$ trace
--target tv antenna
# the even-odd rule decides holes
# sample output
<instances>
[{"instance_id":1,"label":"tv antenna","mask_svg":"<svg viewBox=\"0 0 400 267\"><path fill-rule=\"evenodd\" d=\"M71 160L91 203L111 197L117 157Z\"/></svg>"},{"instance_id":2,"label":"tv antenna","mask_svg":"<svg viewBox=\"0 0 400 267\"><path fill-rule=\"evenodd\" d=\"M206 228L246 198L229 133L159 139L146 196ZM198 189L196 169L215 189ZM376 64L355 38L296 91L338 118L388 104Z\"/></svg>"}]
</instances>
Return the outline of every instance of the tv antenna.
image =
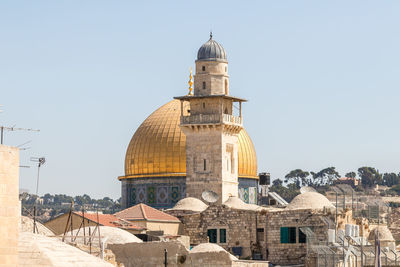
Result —
<instances>
[{"instance_id":1,"label":"tv antenna","mask_svg":"<svg viewBox=\"0 0 400 267\"><path fill-rule=\"evenodd\" d=\"M17 146L16 147L20 149L18 150L27 150L31 148L32 147L21 147L24 146L32 142L32 140L31 140L29 141L28 141L24 143Z\"/></svg>"},{"instance_id":2,"label":"tv antenna","mask_svg":"<svg viewBox=\"0 0 400 267\"><path fill-rule=\"evenodd\" d=\"M39 157L41 158L36 157L32 157L29 159L33 162L37 162L38 164L37 180L36 191L36 195L38 195L39 179L40 172L40 168L46 161L44 157Z\"/></svg>"},{"instance_id":3,"label":"tv antenna","mask_svg":"<svg viewBox=\"0 0 400 267\"><path fill-rule=\"evenodd\" d=\"M36 157L31 157L30 161L31 160L33 162L37 162L38 164L37 180L36 191L36 196L39 197L38 194L39 181L40 169L41 166L44 165L45 161L45 158L43 157L38 158ZM36 223L36 211L37 201L35 201L34 210L34 215L33 213L34 221L34 227L33 231L35 234L35 229L37 228ZM36 200L38 200L37 198Z\"/></svg>"},{"instance_id":4,"label":"tv antenna","mask_svg":"<svg viewBox=\"0 0 400 267\"><path fill-rule=\"evenodd\" d=\"M1 144L3 144L4 138L4 131L30 131L39 132L40 130L28 128L15 128L15 126L9 127L4 126L0 126L1 138Z\"/></svg>"}]
</instances>

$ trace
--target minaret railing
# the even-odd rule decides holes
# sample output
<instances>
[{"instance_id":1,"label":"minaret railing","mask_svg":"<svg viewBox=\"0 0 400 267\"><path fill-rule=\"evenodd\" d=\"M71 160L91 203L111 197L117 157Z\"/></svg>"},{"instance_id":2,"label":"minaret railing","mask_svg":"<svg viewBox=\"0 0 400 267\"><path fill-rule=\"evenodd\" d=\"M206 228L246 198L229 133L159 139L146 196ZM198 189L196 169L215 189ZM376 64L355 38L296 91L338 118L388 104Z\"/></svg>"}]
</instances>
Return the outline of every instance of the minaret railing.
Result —
<instances>
[{"instance_id":1,"label":"minaret railing","mask_svg":"<svg viewBox=\"0 0 400 267\"><path fill-rule=\"evenodd\" d=\"M242 125L242 118L240 117L227 114L195 114L197 115L181 116L181 125L190 124L220 124L222 123L227 124L231 124Z\"/></svg>"}]
</instances>

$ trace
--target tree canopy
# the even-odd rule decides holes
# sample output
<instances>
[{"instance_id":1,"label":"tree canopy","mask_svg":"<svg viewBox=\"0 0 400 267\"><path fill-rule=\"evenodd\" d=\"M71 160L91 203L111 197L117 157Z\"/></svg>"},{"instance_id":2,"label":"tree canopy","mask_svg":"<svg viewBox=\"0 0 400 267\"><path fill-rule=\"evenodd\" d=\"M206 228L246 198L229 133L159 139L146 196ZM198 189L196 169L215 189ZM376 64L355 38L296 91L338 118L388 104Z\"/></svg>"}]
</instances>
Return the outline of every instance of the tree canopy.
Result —
<instances>
[{"instance_id":1,"label":"tree canopy","mask_svg":"<svg viewBox=\"0 0 400 267\"><path fill-rule=\"evenodd\" d=\"M312 173L313 178L314 180L314 184L318 185L319 186L329 185L333 184L334 180L335 180L340 177L339 173L335 170L335 167L330 167L323 169L316 173Z\"/></svg>"},{"instance_id":2,"label":"tree canopy","mask_svg":"<svg viewBox=\"0 0 400 267\"><path fill-rule=\"evenodd\" d=\"M345 174L345 177L354 178L356 177L356 173L354 172L349 172Z\"/></svg>"},{"instance_id":3,"label":"tree canopy","mask_svg":"<svg viewBox=\"0 0 400 267\"><path fill-rule=\"evenodd\" d=\"M364 187L370 187L377 184L382 184L382 176L379 172L379 171L372 167L362 167L358 169L359 178L360 177L361 178L361 182Z\"/></svg>"},{"instance_id":4,"label":"tree canopy","mask_svg":"<svg viewBox=\"0 0 400 267\"><path fill-rule=\"evenodd\" d=\"M301 186L308 185L309 185L309 182L307 178L310 174L309 172L301 170L302 169L295 169L288 173L285 177L285 183L294 183L299 189Z\"/></svg>"}]
</instances>

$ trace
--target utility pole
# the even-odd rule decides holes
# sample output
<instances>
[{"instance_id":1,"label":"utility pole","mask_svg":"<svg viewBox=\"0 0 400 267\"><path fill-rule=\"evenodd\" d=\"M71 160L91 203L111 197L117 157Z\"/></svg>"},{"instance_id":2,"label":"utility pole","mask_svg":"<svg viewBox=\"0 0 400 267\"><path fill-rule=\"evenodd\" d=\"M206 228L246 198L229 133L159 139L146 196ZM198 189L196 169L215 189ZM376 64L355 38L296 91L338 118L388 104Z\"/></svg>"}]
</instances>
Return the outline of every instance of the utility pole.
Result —
<instances>
[{"instance_id":1,"label":"utility pole","mask_svg":"<svg viewBox=\"0 0 400 267\"><path fill-rule=\"evenodd\" d=\"M166 247L164 250L164 267L167 267L167 263L168 265L167 260L167 255L168 253Z\"/></svg>"},{"instance_id":2,"label":"utility pole","mask_svg":"<svg viewBox=\"0 0 400 267\"><path fill-rule=\"evenodd\" d=\"M18 128L12 127L0 126L1 143L0 141L0 143L3 144L4 138L4 131L30 131L39 132L40 130L28 128Z\"/></svg>"}]
</instances>

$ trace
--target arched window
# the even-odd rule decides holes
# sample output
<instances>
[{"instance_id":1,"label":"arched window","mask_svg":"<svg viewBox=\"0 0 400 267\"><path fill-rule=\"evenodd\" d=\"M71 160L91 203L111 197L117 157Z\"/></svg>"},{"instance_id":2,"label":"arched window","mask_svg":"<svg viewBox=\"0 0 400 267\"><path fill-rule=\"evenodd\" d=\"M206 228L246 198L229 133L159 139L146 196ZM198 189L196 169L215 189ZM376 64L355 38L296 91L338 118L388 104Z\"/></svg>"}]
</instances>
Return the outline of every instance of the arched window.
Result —
<instances>
[{"instance_id":1,"label":"arched window","mask_svg":"<svg viewBox=\"0 0 400 267\"><path fill-rule=\"evenodd\" d=\"M206 67L204 66L202 66L202 71L205 71L206 69Z\"/></svg>"},{"instance_id":2,"label":"arched window","mask_svg":"<svg viewBox=\"0 0 400 267\"><path fill-rule=\"evenodd\" d=\"M203 89L206 89L206 82L204 82L202 83Z\"/></svg>"}]
</instances>

